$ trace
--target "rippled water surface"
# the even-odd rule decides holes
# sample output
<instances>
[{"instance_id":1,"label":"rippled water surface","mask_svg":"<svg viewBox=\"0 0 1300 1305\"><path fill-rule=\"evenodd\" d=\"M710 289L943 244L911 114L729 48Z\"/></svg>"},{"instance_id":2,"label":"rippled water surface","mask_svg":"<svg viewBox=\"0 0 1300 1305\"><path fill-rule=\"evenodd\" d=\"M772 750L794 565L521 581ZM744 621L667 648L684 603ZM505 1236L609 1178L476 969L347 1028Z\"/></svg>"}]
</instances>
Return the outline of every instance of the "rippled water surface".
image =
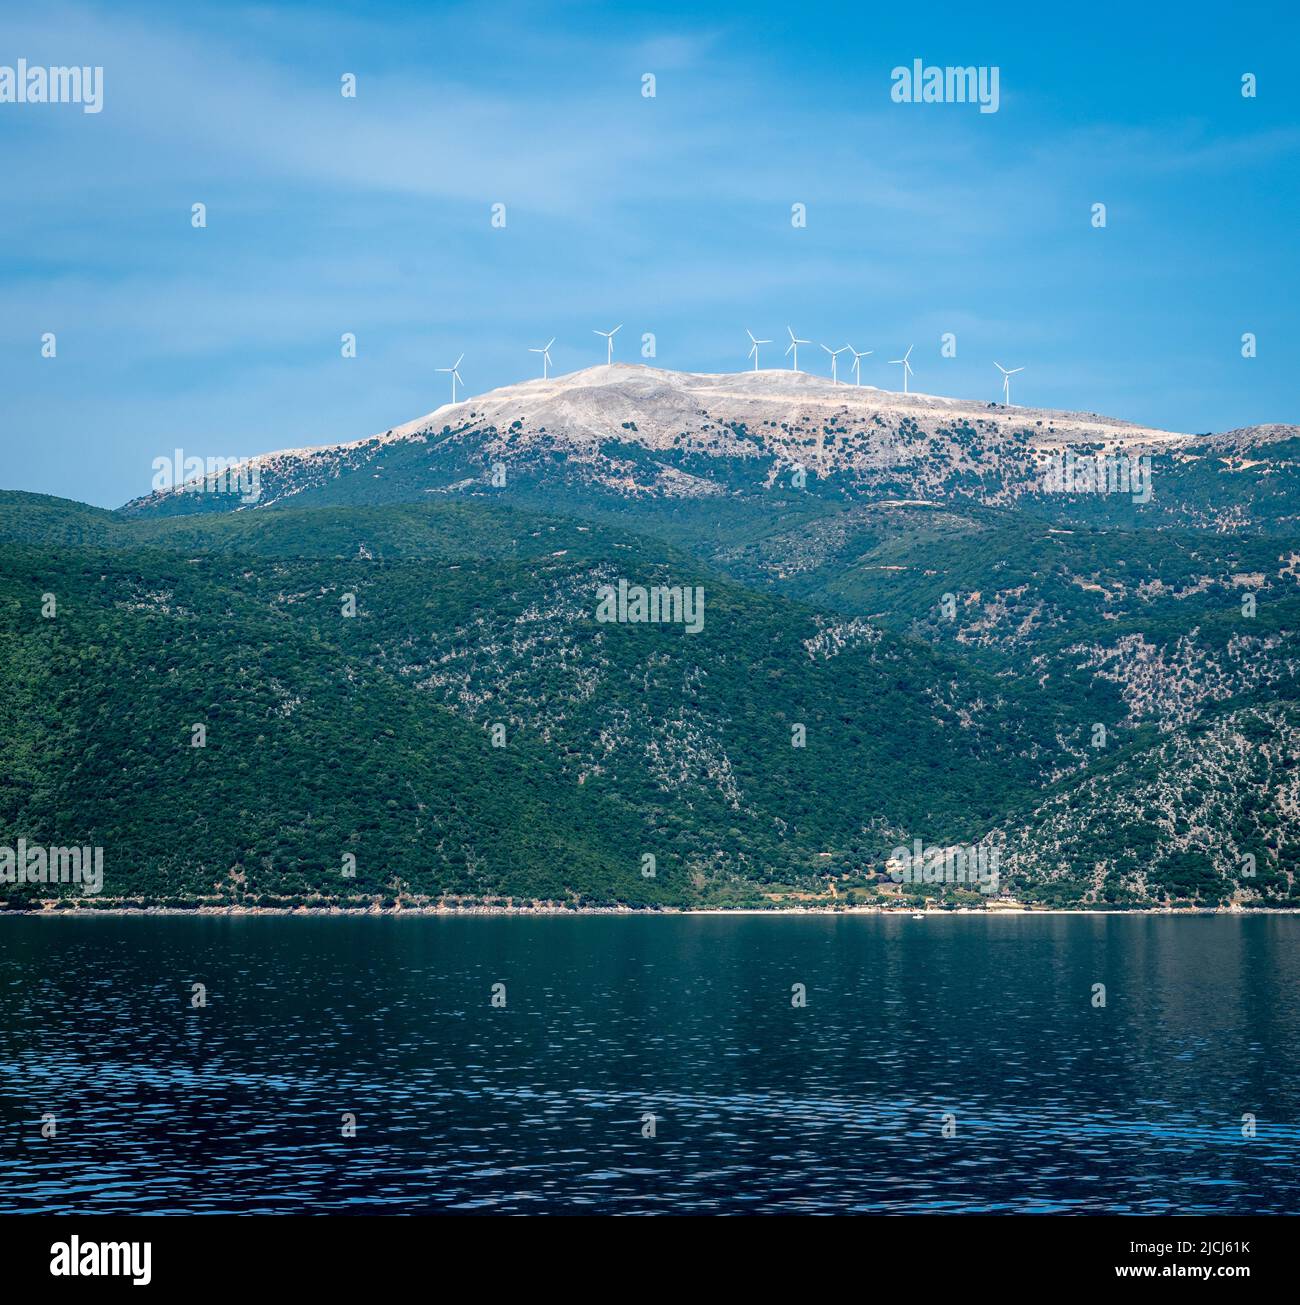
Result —
<instances>
[{"instance_id":1,"label":"rippled water surface","mask_svg":"<svg viewBox=\"0 0 1300 1305\"><path fill-rule=\"evenodd\" d=\"M1018 917L745 917L0 919L0 1201L8 1211L660 1211L1296 1211L1300 1206L1300 918ZM206 984L207 1007L191 1008L191 984ZM807 1007L792 1006L793 984L806 985ZM1095 983L1107 985L1104 1010L1091 1004ZM342 1137L344 1113L356 1115L356 1137ZM505 984L505 1008L490 1004L496 983ZM1257 1118L1255 1137L1242 1137L1244 1114ZM45 1114L56 1117L56 1136L41 1136Z\"/></svg>"}]
</instances>

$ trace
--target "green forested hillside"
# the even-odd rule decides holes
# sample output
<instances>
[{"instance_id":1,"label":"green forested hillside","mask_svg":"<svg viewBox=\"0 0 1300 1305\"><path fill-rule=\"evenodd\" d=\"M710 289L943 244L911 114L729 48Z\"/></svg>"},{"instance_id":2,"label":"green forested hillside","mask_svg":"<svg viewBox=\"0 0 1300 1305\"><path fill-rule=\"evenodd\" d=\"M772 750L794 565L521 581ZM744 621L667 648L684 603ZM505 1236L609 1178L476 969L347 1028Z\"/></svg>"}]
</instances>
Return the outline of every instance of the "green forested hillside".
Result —
<instances>
[{"instance_id":1,"label":"green forested hillside","mask_svg":"<svg viewBox=\"0 0 1300 1305\"><path fill-rule=\"evenodd\" d=\"M231 902L516 899L639 905L761 903L795 892L870 898L888 852L899 843L998 840L1017 894L1046 901L1289 900L1292 748L1254 749L1249 782L1231 783L1232 767L1196 771L1216 800L1148 817L1141 796L1259 719L1290 728L1271 704L1294 701L1296 601L1284 545L1198 535L1065 533L1004 514L877 510L764 523L750 516L705 547L690 531L667 543L606 523L475 501L136 519L23 494L0 497L0 730L0 843L103 845L106 899ZM703 586L704 628L596 622L597 586L618 582ZM1256 616L1242 616L1240 575L1264 570ZM1261 873L1238 880L1233 871L1242 849L1254 849ZM955 620L935 614L943 591L959 595Z\"/></svg>"},{"instance_id":2,"label":"green forested hillside","mask_svg":"<svg viewBox=\"0 0 1300 1305\"><path fill-rule=\"evenodd\" d=\"M355 886L388 893L498 892L636 902L727 895L737 879L778 880L819 870L818 853L865 857L897 832L928 824L968 835L1000 810L1006 791L1030 781L1050 722L1013 721L988 684L975 683L920 644L893 645L803 610L706 579L706 627L696 636L677 627L596 625L593 592L611 564L584 559L486 565L258 560L157 552L56 553L13 550L7 555L0 588L6 685L23 729L7 752L4 824L34 842L104 845L110 893L156 895L335 892ZM358 855L357 884L342 884L338 869L343 851ZM626 569L651 582L663 568L634 555ZM639 874L644 852L657 856L655 879ZM42 594L56 595L57 616L40 616ZM808 747L791 747L793 725L806 726ZM491 747L490 726L505 725L505 747ZM206 726L206 747L191 747L193 725ZM356 594L357 616L340 615L347 593Z\"/></svg>"}]
</instances>

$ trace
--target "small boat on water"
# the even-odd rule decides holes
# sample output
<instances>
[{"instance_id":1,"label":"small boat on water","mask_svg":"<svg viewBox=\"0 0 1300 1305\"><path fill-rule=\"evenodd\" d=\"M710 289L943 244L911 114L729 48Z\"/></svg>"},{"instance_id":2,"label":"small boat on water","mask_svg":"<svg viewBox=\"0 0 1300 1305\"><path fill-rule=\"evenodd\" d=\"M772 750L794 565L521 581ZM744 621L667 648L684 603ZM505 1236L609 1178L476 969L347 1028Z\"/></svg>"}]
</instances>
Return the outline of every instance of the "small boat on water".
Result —
<instances>
[{"instance_id":1,"label":"small boat on water","mask_svg":"<svg viewBox=\"0 0 1300 1305\"><path fill-rule=\"evenodd\" d=\"M923 920L926 918L924 913L918 912L914 912L911 917L914 920Z\"/></svg>"}]
</instances>

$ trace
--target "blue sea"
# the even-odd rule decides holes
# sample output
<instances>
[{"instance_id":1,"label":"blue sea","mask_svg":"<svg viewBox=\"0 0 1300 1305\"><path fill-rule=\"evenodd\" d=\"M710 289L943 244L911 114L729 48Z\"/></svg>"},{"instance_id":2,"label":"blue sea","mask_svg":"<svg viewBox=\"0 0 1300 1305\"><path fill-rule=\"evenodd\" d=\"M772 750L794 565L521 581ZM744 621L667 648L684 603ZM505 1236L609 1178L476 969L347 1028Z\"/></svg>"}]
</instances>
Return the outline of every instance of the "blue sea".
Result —
<instances>
[{"instance_id":1,"label":"blue sea","mask_svg":"<svg viewBox=\"0 0 1300 1305\"><path fill-rule=\"evenodd\" d=\"M1300 916L1090 916L556 916L0 918L0 1202L8 1212L989 1212L1250 1213L1300 1210Z\"/></svg>"}]
</instances>

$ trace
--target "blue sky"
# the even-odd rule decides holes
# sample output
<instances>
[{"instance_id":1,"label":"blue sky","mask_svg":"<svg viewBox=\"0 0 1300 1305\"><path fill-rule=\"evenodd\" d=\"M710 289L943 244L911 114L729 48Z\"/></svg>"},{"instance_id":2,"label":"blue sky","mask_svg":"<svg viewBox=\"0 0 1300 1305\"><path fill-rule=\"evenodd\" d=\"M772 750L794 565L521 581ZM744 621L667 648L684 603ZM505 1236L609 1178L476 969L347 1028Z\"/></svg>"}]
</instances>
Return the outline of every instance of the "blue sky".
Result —
<instances>
[{"instance_id":1,"label":"blue sky","mask_svg":"<svg viewBox=\"0 0 1300 1305\"><path fill-rule=\"evenodd\" d=\"M889 360L912 343L918 391L997 399L995 360L1022 367L1014 398L1196 432L1299 418L1297 336L1300 122L1295 6L1089 4L1056 16L1028 4L973 14L974 5L534 4L23 5L0 0L0 63L102 64L105 108L0 103L0 485L115 506L146 489L159 454L238 455L365 436L431 410L449 397L443 367L463 351L462 375L471 394L536 373L528 348L554 336L558 372L604 361L594 328L624 323L617 356L638 362L641 333L655 333L658 366L711 371L746 367L745 329L871 349L863 381L894 388ZM913 61L999 67L1001 107L892 103L890 71ZM340 358L342 333L356 333L358 357ZM1258 335L1258 358L1240 357L1245 331ZM207 204L208 228L191 227L193 203ZM57 334L57 358L40 357L44 332ZM943 333L956 333L957 357L939 356ZM1258 76L1258 98L1241 97L1245 72ZM355 100L338 92L345 72L357 75ZM807 228L791 226L793 203L807 205ZM492 228L492 204L506 204L506 228ZM1096 202L1107 204L1106 229L1090 224ZM656 98L640 94L645 72L656 75Z\"/></svg>"}]
</instances>

